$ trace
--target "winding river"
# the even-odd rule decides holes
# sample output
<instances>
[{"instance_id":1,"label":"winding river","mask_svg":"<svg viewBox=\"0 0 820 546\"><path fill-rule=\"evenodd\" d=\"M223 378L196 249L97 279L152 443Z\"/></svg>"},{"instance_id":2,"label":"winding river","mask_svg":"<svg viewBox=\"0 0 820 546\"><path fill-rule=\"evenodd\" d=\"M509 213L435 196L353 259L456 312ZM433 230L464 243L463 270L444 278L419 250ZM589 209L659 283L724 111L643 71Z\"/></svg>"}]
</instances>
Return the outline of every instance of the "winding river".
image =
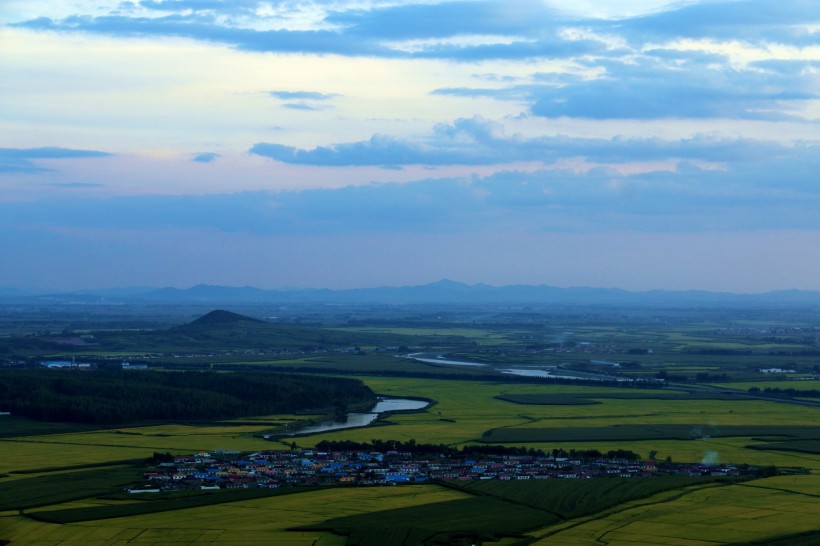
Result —
<instances>
[{"instance_id":1,"label":"winding river","mask_svg":"<svg viewBox=\"0 0 820 546\"><path fill-rule=\"evenodd\" d=\"M347 418L343 421L329 420L313 425L298 429L285 435L289 437L305 435L344 429L363 427L368 425L375 421L380 414L391 411L412 410L423 409L429 405L430 401L412 399L396 398L380 398L370 412L362 413L351 412L347 414Z\"/></svg>"},{"instance_id":2,"label":"winding river","mask_svg":"<svg viewBox=\"0 0 820 546\"><path fill-rule=\"evenodd\" d=\"M411 353L405 357L428 364L437 365L475 367L491 368L500 373L528 377L547 377L593 381L607 381L630 382L630 379L603 374L563 370L555 366L516 368L506 368L496 365L466 361L451 360L438 353Z\"/></svg>"}]
</instances>

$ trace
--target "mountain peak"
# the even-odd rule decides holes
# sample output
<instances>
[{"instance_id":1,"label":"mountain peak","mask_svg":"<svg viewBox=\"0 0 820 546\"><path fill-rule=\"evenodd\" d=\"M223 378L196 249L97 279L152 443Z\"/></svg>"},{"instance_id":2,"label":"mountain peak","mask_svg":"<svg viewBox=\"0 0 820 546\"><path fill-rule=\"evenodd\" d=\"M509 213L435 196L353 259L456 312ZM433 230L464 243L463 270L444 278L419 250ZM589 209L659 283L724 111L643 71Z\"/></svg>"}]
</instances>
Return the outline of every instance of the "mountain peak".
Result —
<instances>
[{"instance_id":1,"label":"mountain peak","mask_svg":"<svg viewBox=\"0 0 820 546\"><path fill-rule=\"evenodd\" d=\"M222 326L234 324L241 322L247 322L264 323L261 320L224 310L213 310L188 324L188 326Z\"/></svg>"},{"instance_id":2,"label":"mountain peak","mask_svg":"<svg viewBox=\"0 0 820 546\"><path fill-rule=\"evenodd\" d=\"M429 287L444 288L459 288L470 287L467 284L449 279L445 278L428 284L423 286Z\"/></svg>"}]
</instances>

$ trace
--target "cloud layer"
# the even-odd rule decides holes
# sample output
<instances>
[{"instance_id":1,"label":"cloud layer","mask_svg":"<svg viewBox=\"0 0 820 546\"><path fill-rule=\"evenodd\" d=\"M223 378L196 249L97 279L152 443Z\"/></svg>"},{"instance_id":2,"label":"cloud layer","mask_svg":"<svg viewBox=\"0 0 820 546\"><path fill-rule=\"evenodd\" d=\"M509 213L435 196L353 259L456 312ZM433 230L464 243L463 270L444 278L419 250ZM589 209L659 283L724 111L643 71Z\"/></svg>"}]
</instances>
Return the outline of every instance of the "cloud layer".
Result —
<instances>
[{"instance_id":1,"label":"cloud layer","mask_svg":"<svg viewBox=\"0 0 820 546\"><path fill-rule=\"evenodd\" d=\"M493 271L495 282L520 282L519 272L550 275L549 255L585 265L565 268L565 282L593 264L577 242L596 238L595 251L607 259L597 283L667 287L671 268L640 257L642 239L663 256L672 242L715 240L711 254L685 248L677 269L695 274L692 287L723 286L745 274L748 286L807 287L806 275L790 283L790 273L820 267L820 255L805 242L820 234L820 12L811 0L695 0L687 2L650 2L655 8L641 12L636 3L512 2L505 0L367 1L168 0L38 3L10 0L0 14L0 73L0 105L0 241L10 241L8 259L27 264L31 283L60 283L46 275L48 256L107 252L111 270L140 271L133 284L151 284L151 270L128 256L138 252L156 271L167 263L169 278L190 278L190 284L238 278L228 268L241 253L244 272L264 280L275 276L281 256L290 256L289 279L323 278L339 287L335 266L360 284L428 281L427 273L467 280L479 269ZM763 283L755 283L753 242L766 239L783 266ZM627 271L607 282L605 271L617 271L619 240L643 266L629 284ZM361 271L380 271L378 279L334 263L346 253L361 250ZM208 257L213 278L198 278L190 263ZM735 256L737 268L723 262L712 285L708 273L722 255ZM107 283L104 272L86 270L87 284ZM580 11L586 4L616 15ZM391 273L385 255L403 265ZM0 274L0 286L14 281L8 272ZM254 256L268 256L264 266L254 267Z\"/></svg>"}]
</instances>

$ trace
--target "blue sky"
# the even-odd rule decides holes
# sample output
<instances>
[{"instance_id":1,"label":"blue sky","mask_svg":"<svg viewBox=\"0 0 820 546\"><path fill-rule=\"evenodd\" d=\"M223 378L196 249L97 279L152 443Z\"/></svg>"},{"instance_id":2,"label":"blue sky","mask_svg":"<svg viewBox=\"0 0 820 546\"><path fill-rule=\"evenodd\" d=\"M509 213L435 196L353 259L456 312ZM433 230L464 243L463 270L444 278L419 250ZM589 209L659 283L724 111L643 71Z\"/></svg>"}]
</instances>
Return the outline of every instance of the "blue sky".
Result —
<instances>
[{"instance_id":1,"label":"blue sky","mask_svg":"<svg viewBox=\"0 0 820 546\"><path fill-rule=\"evenodd\" d=\"M4 256L0 285L35 290L73 290L135 285L187 287L199 283L276 287L355 287L419 284L446 278L472 283L714 290L748 293L791 288L820 290L820 13L814 0L614 1L559 1L223 0L61 1L3 0L0 9L0 238Z\"/></svg>"}]
</instances>

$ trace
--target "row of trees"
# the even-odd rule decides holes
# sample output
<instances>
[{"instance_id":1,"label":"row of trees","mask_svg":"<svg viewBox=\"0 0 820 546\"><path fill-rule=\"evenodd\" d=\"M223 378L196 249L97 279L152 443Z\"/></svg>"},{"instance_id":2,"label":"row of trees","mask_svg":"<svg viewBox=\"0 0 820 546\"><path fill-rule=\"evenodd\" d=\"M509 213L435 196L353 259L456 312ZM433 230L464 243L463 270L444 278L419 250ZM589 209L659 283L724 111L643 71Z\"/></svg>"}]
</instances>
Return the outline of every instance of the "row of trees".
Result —
<instances>
[{"instance_id":1,"label":"row of trees","mask_svg":"<svg viewBox=\"0 0 820 546\"><path fill-rule=\"evenodd\" d=\"M747 390L752 394L761 394L786 397L795 397L820 398L820 390L816 389L775 388L767 387L761 390L759 387L752 387Z\"/></svg>"},{"instance_id":2,"label":"row of trees","mask_svg":"<svg viewBox=\"0 0 820 546\"><path fill-rule=\"evenodd\" d=\"M549 452L539 449L520 447L511 447L500 445L465 445L460 449L442 444L420 444L412 439L406 442L398 440L384 440L375 439L370 442L357 442L350 440L332 441L324 440L315 445L318 451L361 451L385 453L391 451L412 453L422 455L440 455L448 457L499 456L509 455L516 456L546 457L550 455L560 458L583 459L596 459L601 458L616 459L639 460L640 455L628 450L618 449L603 453L598 450L554 449Z\"/></svg>"}]
</instances>

